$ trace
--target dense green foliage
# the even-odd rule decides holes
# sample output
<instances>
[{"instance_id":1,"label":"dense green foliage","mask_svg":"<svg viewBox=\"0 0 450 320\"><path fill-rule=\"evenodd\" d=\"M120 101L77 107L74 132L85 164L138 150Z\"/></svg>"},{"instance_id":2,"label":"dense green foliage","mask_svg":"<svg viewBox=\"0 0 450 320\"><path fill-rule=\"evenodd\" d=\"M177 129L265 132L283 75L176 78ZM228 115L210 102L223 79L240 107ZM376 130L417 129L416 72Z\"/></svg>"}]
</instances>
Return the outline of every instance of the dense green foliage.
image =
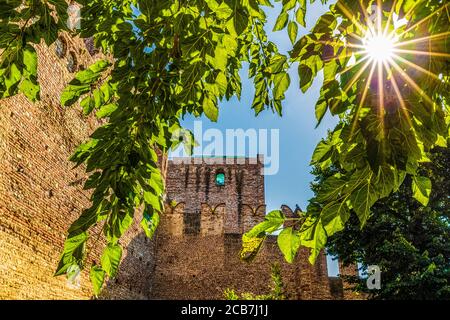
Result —
<instances>
[{"instance_id":1,"label":"dense green foliage","mask_svg":"<svg viewBox=\"0 0 450 320\"><path fill-rule=\"evenodd\" d=\"M107 119L107 123L95 131L89 140L76 150L70 159L78 165L84 164L90 176L83 187L92 190L92 203L70 227L56 275L74 275L86 267L86 247L91 229L100 223L107 243L98 265L92 265L90 273L96 295L100 290L106 276L115 277L123 253L119 240L135 218L137 208L141 208L142 227L148 236L153 236L162 212L164 185L158 165L157 149L163 152L179 145L181 137L188 149L193 146L192 135L180 126L180 118L189 113L198 116L204 114L215 122L218 118L220 100L240 97L241 85L239 74L244 62L249 64L249 77L253 79L255 91L252 107L257 115L267 109L282 115L281 103L290 84L289 67L298 65L301 91L307 90L318 73L323 70L324 80L316 111L318 122L328 110L341 119L330 140L320 142L313 156L313 164L326 168L333 160L343 171L324 182L327 187L312 200L305 216L297 219L301 227L285 229L280 235L279 243L288 260L292 260L300 244L312 248L312 262L329 236L343 228L352 208L357 213L362 225L368 220L371 206L379 199L398 189L407 174L413 177L416 198L426 202L430 192L430 181L417 174L418 163L426 159L426 152L435 145L442 145L448 135L448 59L437 57L422 67L432 73L441 75L438 81L425 72L411 75L423 92L409 91L407 106L379 111L374 103L360 104L360 94L368 82L366 73L356 81L350 80L360 68L356 67L344 73L353 49L346 44L363 31L354 28L373 1L339 1L317 23L312 32L297 41L298 29L305 25L307 0L285 0L273 31L285 29L294 46L289 58L279 53L275 44L269 41L265 31L266 18L263 7L272 5L269 0L109 0L77 1L82 7L81 29L67 30L67 3L62 0L0 0L0 98L9 97L21 92L34 101L39 99L39 85L37 77L38 60L34 46L44 41L49 46L55 41L59 32L66 31L84 38L93 37L95 45L109 58L98 62L76 75L61 95L61 105L70 106L79 101L86 116L94 111L97 117ZM395 12L406 16L412 28L402 36L407 40L418 34L435 35L449 30L448 11L440 1L383 1L384 9L389 12L391 3L396 2ZM283 226L284 216L276 212L244 238L258 249L265 234ZM433 51L449 53L447 41L433 44ZM434 17L415 27L415 23L433 12ZM244 255L254 255L254 251L244 251ZM343 8L348 8L349 18L344 13Z\"/></svg>"},{"instance_id":2,"label":"dense green foliage","mask_svg":"<svg viewBox=\"0 0 450 320\"><path fill-rule=\"evenodd\" d=\"M372 208L372 215L369 219L366 227L361 231L356 216L353 212L343 231L332 236L327 243L328 252L338 256L343 263L360 262L365 269L370 265L378 265L381 269L381 290L368 290L365 281L353 278L347 279L355 284L354 289L361 292L368 292L371 298L382 299L450 299L450 201L449 197L450 183L450 148L438 148L431 155L431 163L421 166L420 172L432 181L433 189L428 206L425 207L412 198L411 178L407 180L397 192L378 202ZM314 186L315 191L320 189L321 182L333 173L317 169L315 173L317 177Z\"/></svg>"},{"instance_id":3,"label":"dense green foliage","mask_svg":"<svg viewBox=\"0 0 450 320\"><path fill-rule=\"evenodd\" d=\"M259 249L266 234L280 229L279 245L287 260L291 262L301 245L312 248L310 259L313 263L329 237L344 229L352 211L356 213L361 227L365 226L371 215L370 208L379 200L398 190L407 176L412 182L413 196L426 206L431 192L431 181L417 170L420 163L430 161L427 154L436 146L445 147L449 131L449 58L450 46L448 35L450 26L448 5L438 1L382 1L383 15L382 28L393 32L388 20L392 12L407 20L407 24L395 30L407 49L418 50L423 54L406 54L417 67L402 63L399 71L394 64L386 65L388 71L374 72L379 66L375 63L364 68L364 54L358 55L358 49L351 45L365 36L361 24L368 24L366 15L374 1L364 1L363 6L357 1L338 1L329 12L321 17L311 32L296 42L290 54L293 61L299 62L300 87L304 91L308 89L319 72L323 71L324 78L320 97L316 106L316 115L319 124L326 111L339 116L341 120L329 137L318 144L313 154L311 164L325 170L333 166L337 168L337 172L323 181L321 189L310 202L305 213L300 213L296 227L283 228L284 217L281 210L268 215L265 221L244 235L243 257L251 259ZM384 99L380 92L388 93L389 86L395 98ZM347 67L352 58L356 61L352 67ZM418 38L418 42L408 42Z\"/></svg>"},{"instance_id":4,"label":"dense green foliage","mask_svg":"<svg viewBox=\"0 0 450 320\"><path fill-rule=\"evenodd\" d=\"M287 298L285 294L284 284L282 278L280 264L274 263L271 267L271 284L267 286L270 288L270 292L266 294L258 295L248 292L241 293L237 293L234 289L227 288L224 292L224 298L227 300L286 300Z\"/></svg>"}]
</instances>

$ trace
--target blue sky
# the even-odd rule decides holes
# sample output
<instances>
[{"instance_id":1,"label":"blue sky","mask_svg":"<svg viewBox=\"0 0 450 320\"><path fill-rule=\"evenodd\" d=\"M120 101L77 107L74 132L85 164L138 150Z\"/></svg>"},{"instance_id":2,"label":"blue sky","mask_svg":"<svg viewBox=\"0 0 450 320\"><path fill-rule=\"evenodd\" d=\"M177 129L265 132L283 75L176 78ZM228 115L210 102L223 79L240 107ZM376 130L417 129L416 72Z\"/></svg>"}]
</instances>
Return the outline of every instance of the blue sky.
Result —
<instances>
[{"instance_id":1,"label":"blue sky","mask_svg":"<svg viewBox=\"0 0 450 320\"><path fill-rule=\"evenodd\" d=\"M309 185L313 178L311 174L310 159L316 145L326 134L327 130L333 128L337 123L338 119L327 114L318 128L316 128L315 109L315 104L318 98L322 80L321 76L317 77L310 89L304 95L298 88L298 77L296 65L294 65L290 73L291 79L291 85L286 94L286 99L283 105L283 116L281 117L267 110L255 118L254 112L251 108L254 91L252 82L247 77L247 69L242 70L241 75L243 83L242 97L240 101L234 99L220 103L220 111L218 123L213 123L205 117L198 119L188 115L182 122L185 127L193 130L194 120L202 120L203 130L213 128L221 130L225 136L225 129L279 129L280 138L279 151L280 166L277 174L265 177L266 202L268 211L279 208L283 204L287 204L293 209L297 203L302 209L306 208L308 201L313 195ZM280 52L285 53L292 48L286 30L275 32L271 31L281 7L278 2L275 8L267 10L268 18L267 31L269 39L278 45ZM306 33L310 30L321 15L327 11L330 4L324 5L317 1L309 6L307 11L306 28L300 28L299 37ZM333 275L337 273L336 263L330 263L329 273ZM242 154L225 154L229 156L237 155L242 157Z\"/></svg>"},{"instance_id":2,"label":"blue sky","mask_svg":"<svg viewBox=\"0 0 450 320\"><path fill-rule=\"evenodd\" d=\"M314 148L321 138L325 136L328 129L334 128L337 122L337 118L327 114L320 126L316 129L315 104L318 98L323 76L318 76L307 93L303 94L298 87L298 75L295 63L290 73L291 79L291 85L286 94L286 99L283 104L283 116L280 117L269 110L264 111L256 118L251 106L254 93L252 80L248 80L246 67L241 73L243 83L241 100L234 99L220 103L219 119L216 124L205 117L197 118L190 116L186 116L182 123L187 129L194 130L194 120L202 120L203 131L212 128L220 130L224 135L226 129L269 129L278 129L280 134L279 155L280 164L278 173L274 175L267 175L265 179L266 201L268 210L278 209L283 203L293 207L297 204L304 210L312 194L309 185L313 178L309 164ZM280 4L274 8L267 10L268 16L267 32L270 40L277 44L281 53L285 53L292 48L286 30L275 32L271 31L280 10ZM317 0L313 5L309 6L307 14L307 27L299 29L299 36L304 34L313 27L318 18L328 10L328 5L323 5ZM226 156L244 155L233 153Z\"/></svg>"}]
</instances>

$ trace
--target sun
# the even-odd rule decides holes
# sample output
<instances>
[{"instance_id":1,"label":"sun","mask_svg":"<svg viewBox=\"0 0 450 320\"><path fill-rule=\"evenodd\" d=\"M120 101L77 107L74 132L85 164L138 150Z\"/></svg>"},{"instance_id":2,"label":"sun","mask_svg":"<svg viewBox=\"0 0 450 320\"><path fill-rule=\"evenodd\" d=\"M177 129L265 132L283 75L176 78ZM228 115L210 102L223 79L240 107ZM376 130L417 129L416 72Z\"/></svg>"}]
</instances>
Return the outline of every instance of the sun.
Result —
<instances>
[{"instance_id":1,"label":"sun","mask_svg":"<svg viewBox=\"0 0 450 320\"><path fill-rule=\"evenodd\" d=\"M394 55L395 46L396 42L392 36L388 36L381 33L377 34L370 33L364 38L363 43L364 51L373 62L384 63L390 60Z\"/></svg>"},{"instance_id":2,"label":"sun","mask_svg":"<svg viewBox=\"0 0 450 320\"><path fill-rule=\"evenodd\" d=\"M359 0L363 19L355 19L351 9L346 6L342 1L337 1L337 6L344 15L353 22L354 31L349 32L349 41L344 40L345 46L349 49L347 66L339 74L340 76L354 69L354 73L343 88L343 92L346 93L353 88L355 83L362 78L366 80L359 99L351 130L351 135L355 131L360 112L365 105L367 98L372 95L378 113L383 122L382 116L385 112L386 96L392 102L392 97L396 98L399 112L403 113L408 122L411 123L410 113L402 95L405 87L421 96L427 104L434 106L435 102L422 89L408 73L421 74L442 82L439 76L429 71L425 66L421 65L421 56L436 57L450 59L450 54L446 52L437 52L432 50L432 43L450 41L450 31L429 35L411 34L422 24L430 20L435 15L449 7L450 3L444 4L439 8L417 22L412 23L407 18L414 7L413 5L401 18L395 11L397 7L393 5L389 10L384 10L382 0L378 0L369 7L365 7L362 1ZM428 50L421 49L425 43Z\"/></svg>"}]
</instances>

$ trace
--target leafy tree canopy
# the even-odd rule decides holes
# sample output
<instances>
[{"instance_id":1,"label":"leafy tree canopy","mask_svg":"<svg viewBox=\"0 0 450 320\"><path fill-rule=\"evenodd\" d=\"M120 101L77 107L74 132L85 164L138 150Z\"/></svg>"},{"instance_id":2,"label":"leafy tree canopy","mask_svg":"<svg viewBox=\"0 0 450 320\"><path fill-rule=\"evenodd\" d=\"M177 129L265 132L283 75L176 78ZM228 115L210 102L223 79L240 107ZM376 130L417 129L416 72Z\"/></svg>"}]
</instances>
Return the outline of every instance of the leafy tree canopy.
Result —
<instances>
[{"instance_id":1,"label":"leafy tree canopy","mask_svg":"<svg viewBox=\"0 0 450 320\"><path fill-rule=\"evenodd\" d=\"M163 208L162 197L164 185L158 165L158 150L164 152L178 145L181 137L189 149L193 146L192 135L180 126L180 118L189 113L198 116L204 114L215 122L218 118L220 100L240 97L241 85L239 74L244 62L249 64L249 77L253 79L255 94L252 106L256 115L267 109L281 115L284 94L290 84L289 67L298 66L301 90L306 91L320 71L325 76L316 110L318 124L327 110L341 119L330 140L319 142L311 163L327 168L334 161L343 171L324 182L328 187L312 200L305 216L298 219L301 228L287 229L279 241L289 261L300 244L312 248L312 262L329 236L343 228L352 209L357 213L362 225L368 220L371 206L379 199L398 189L407 174L413 177L416 198L427 201L431 186L428 180L416 173L419 162L427 160L427 151L435 145L444 145L448 132L448 84L449 78L448 43L442 35L449 31L448 5L436 0L361 1L339 0L317 23L310 34L297 40L298 29L306 24L307 0L282 0L282 9L273 30L285 30L294 45L288 57L279 53L275 44L268 40L264 27L266 23L265 6L273 6L269 0L107 0L73 1L81 6L81 29L67 30L67 3L63 0L0 0L0 97L5 98L22 92L32 101L39 100L38 63L35 45L44 42L49 46L56 41L59 32L66 31L84 38L93 37L95 45L109 58L96 63L77 74L61 95L61 104L69 107L78 101L85 114L95 113L98 118L107 118L107 123L93 133L90 140L78 147L70 159L77 165L85 164L90 177L83 187L92 190L92 203L70 227L56 275L73 275L86 267L86 246L90 230L100 223L107 243L98 265L90 266L95 295L99 292L106 276L115 277L123 253L119 240L135 217L135 209L143 207L141 224L148 237L153 235ZM364 99L378 94L376 84L372 84L371 67L364 68L364 54L358 54L354 43L362 39L367 28L366 14L376 1L381 9L382 25L391 31L391 12L407 19L408 24L400 30L402 42L419 36L428 38L418 43L429 45L420 52L436 52L417 62L419 69L401 65L396 87L406 99L404 103L395 102L381 109L374 99ZM284 217L276 212L243 239L258 242L268 232ZM394 76L382 72L379 78L383 84ZM406 47L415 47L417 43L405 43Z\"/></svg>"},{"instance_id":2,"label":"leafy tree canopy","mask_svg":"<svg viewBox=\"0 0 450 320\"><path fill-rule=\"evenodd\" d=\"M412 198L413 191L411 179L407 179L397 192L377 202L372 208L372 214L365 228L360 230L356 216L353 212L343 231L332 236L327 243L327 251L338 256L343 263L360 262L365 269L370 265L378 265L381 269L381 290L368 290L364 280L352 278L347 279L355 284L354 290L369 293L371 298L380 299L450 299L450 200L448 195L450 188L450 148L437 148L430 156L432 162L422 165L419 170L422 175L430 179L433 185L433 190L427 208ZM315 173L316 177L315 190L319 189L322 181L333 174L331 170L325 172L318 168Z\"/></svg>"},{"instance_id":3,"label":"leafy tree canopy","mask_svg":"<svg viewBox=\"0 0 450 320\"><path fill-rule=\"evenodd\" d=\"M325 170L333 166L337 167L337 172L323 181L322 187L310 201L306 211L293 218L297 221L297 226L284 228L285 218L281 211L268 215L265 221L244 235L243 259L252 259L261 246L266 235L276 230L282 230L278 239L280 248L288 261L292 261L301 245L311 248L310 262L314 262L329 237L344 229L352 211L356 213L361 227L365 226L371 215L370 208L379 200L398 190L407 175L412 182L413 196L424 205L428 204L432 184L429 178L422 176L418 170L419 163L430 162L428 154L435 146L446 147L449 130L449 33L449 5L438 1L338 1L329 11L320 18L311 32L298 40L290 53L290 60L298 63L301 90L305 91L310 87L314 78L322 71L324 76L321 95L316 104L316 116L319 124L327 110L342 120L325 140L320 141L313 154L311 164ZM392 34L398 45L389 61L379 61L371 58L364 45L368 33ZM395 28L394 17L407 21L402 26ZM285 6L282 12L289 11Z\"/></svg>"}]
</instances>

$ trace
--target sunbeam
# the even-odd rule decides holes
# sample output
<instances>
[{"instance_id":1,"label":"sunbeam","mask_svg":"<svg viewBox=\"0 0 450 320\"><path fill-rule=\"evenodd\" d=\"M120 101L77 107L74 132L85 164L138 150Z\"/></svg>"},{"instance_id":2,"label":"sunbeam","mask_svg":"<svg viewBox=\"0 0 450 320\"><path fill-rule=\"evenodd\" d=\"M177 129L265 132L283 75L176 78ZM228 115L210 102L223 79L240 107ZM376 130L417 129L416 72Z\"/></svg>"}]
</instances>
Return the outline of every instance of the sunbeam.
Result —
<instances>
[{"instance_id":1,"label":"sunbeam","mask_svg":"<svg viewBox=\"0 0 450 320\"><path fill-rule=\"evenodd\" d=\"M450 4L450 3L447 3L437 10L433 12L426 17L409 27L401 33L399 35L400 38L404 36L407 33L415 28L416 28L433 17L433 16L449 6ZM418 0L415 5L412 7L407 15L409 15L410 12L412 12L415 6L416 5L420 3L419 2Z\"/></svg>"},{"instance_id":2,"label":"sunbeam","mask_svg":"<svg viewBox=\"0 0 450 320\"><path fill-rule=\"evenodd\" d=\"M405 18L399 20L399 16L395 13L395 1L388 13L384 14L382 9L382 1L378 0L369 8L365 8L360 0L359 3L362 9L362 14L365 21L365 27L356 22L356 26L362 36L354 43L347 43L347 47L352 49L354 55L357 59L354 65L348 65L341 73L347 72L362 62L366 61L363 67L358 71L344 88L344 92L348 91L359 78L368 76L354 117L352 127L353 134L359 113L367 99L368 93L373 94L372 102L379 117L381 126L383 126L384 113L394 110L401 110L408 123L412 124L405 100L405 93L402 86L406 85L411 88L410 92L415 92L419 95L429 104L433 105L433 101L413 79L414 75L411 71L415 70L436 80L440 80L439 76L426 68L420 56L434 57L438 59L450 59L450 53L433 51L432 48L437 48L442 41L448 41L450 32L443 32L432 35L423 35L412 38L410 31L432 18L434 14L441 11L449 5L448 2L436 11L411 25ZM399 108L392 109L392 101L398 100ZM345 15L350 14L347 8L340 6ZM370 72L364 73L371 64ZM411 12L407 12L404 17L408 16ZM421 43L426 44L425 48Z\"/></svg>"},{"instance_id":3,"label":"sunbeam","mask_svg":"<svg viewBox=\"0 0 450 320\"><path fill-rule=\"evenodd\" d=\"M450 32L444 32L442 33L441 33L429 36L418 38L406 41L400 42L395 45L395 47L399 47L412 44L419 43L419 42L432 40L436 41L436 39L443 38L443 39L448 38L448 37L450 34Z\"/></svg>"},{"instance_id":4,"label":"sunbeam","mask_svg":"<svg viewBox=\"0 0 450 320\"><path fill-rule=\"evenodd\" d=\"M396 53L404 53L414 55L422 55L439 57L450 58L450 54L438 52L428 51L413 50L401 49L393 48L393 50L392 51Z\"/></svg>"},{"instance_id":5,"label":"sunbeam","mask_svg":"<svg viewBox=\"0 0 450 320\"><path fill-rule=\"evenodd\" d=\"M424 98L426 102L427 102L431 105L435 104L434 103L431 98L427 96L423 90L415 82L393 59L389 59L389 65L393 66L402 77L418 94Z\"/></svg>"},{"instance_id":6,"label":"sunbeam","mask_svg":"<svg viewBox=\"0 0 450 320\"><path fill-rule=\"evenodd\" d=\"M386 60L378 60L376 63L377 67L378 93L378 106L377 110L380 121L382 128L380 132L384 139L384 113L385 109L384 100L384 88L383 67L383 62Z\"/></svg>"},{"instance_id":7,"label":"sunbeam","mask_svg":"<svg viewBox=\"0 0 450 320\"><path fill-rule=\"evenodd\" d=\"M361 109L365 102L368 92L373 76L375 70L376 64L372 64L372 66L364 88L364 90L354 117L353 120L350 136L352 137L355 131L358 118L359 118L359 114Z\"/></svg>"},{"instance_id":8,"label":"sunbeam","mask_svg":"<svg viewBox=\"0 0 450 320\"><path fill-rule=\"evenodd\" d=\"M404 100L402 96L396 80L394 74L389 66L387 61L386 60L383 64L385 68L386 72L391 80L392 85L395 93L400 104L400 109L403 114L404 114L407 121L410 126L412 127L412 122L409 114Z\"/></svg>"},{"instance_id":9,"label":"sunbeam","mask_svg":"<svg viewBox=\"0 0 450 320\"><path fill-rule=\"evenodd\" d=\"M399 55L395 54L393 54L392 57L393 58L425 74L437 80L440 80L439 76L422 67L421 67L414 63L406 59L405 59Z\"/></svg>"}]
</instances>

